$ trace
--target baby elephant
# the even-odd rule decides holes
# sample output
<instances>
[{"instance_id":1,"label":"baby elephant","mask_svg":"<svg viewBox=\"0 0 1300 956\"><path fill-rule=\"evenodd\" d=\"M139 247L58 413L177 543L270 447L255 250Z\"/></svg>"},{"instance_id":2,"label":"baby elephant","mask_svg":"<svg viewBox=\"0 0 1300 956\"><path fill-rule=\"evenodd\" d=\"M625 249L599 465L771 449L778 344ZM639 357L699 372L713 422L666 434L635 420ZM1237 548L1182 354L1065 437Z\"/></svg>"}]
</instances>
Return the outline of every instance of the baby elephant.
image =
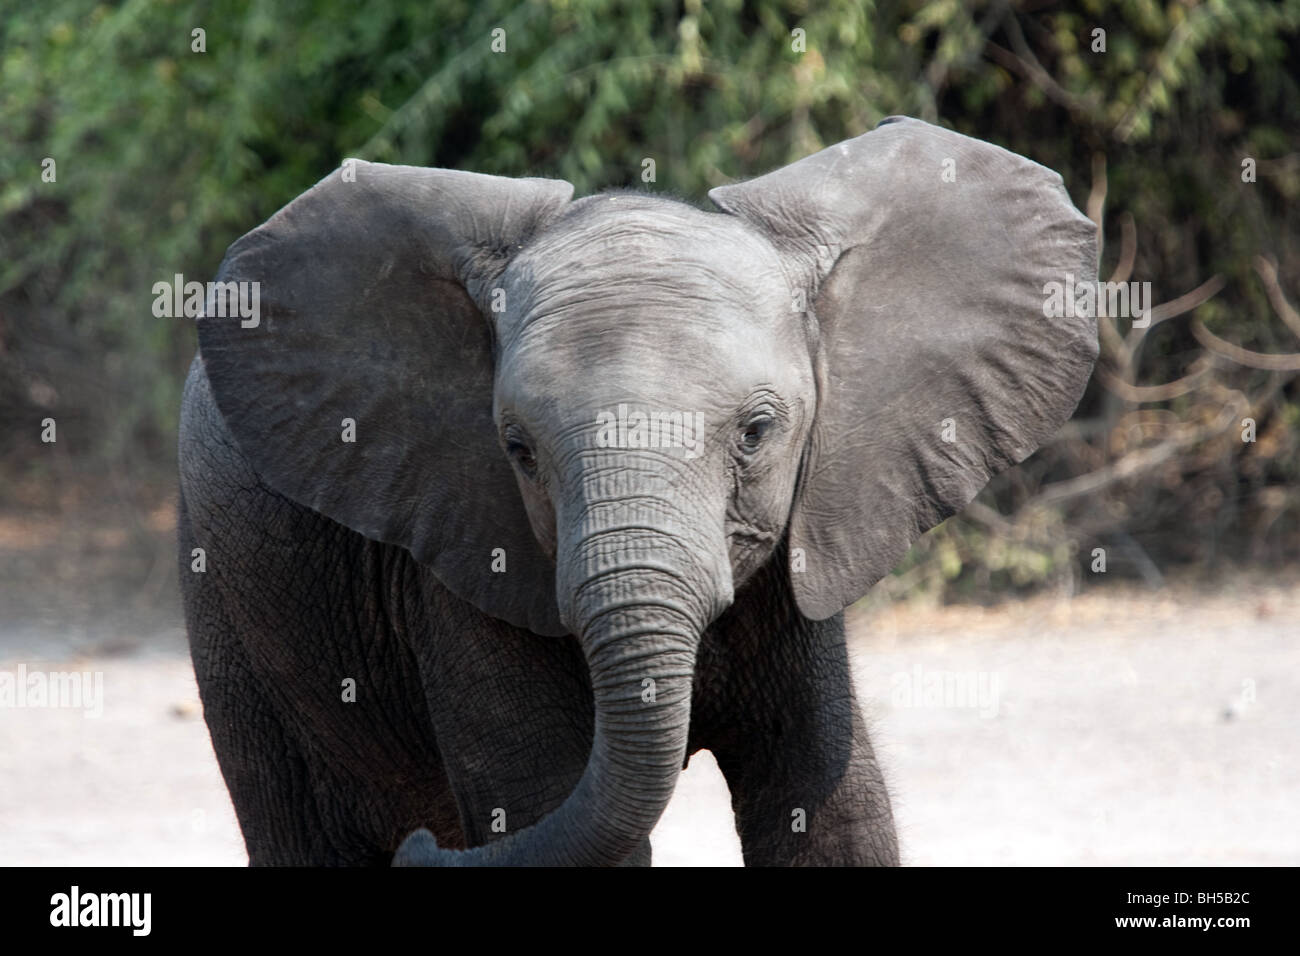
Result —
<instances>
[{"instance_id":1,"label":"baby elephant","mask_svg":"<svg viewBox=\"0 0 1300 956\"><path fill-rule=\"evenodd\" d=\"M629 191L574 199L568 183L350 161L230 247L198 327L199 349L184 391L180 442L181 574L191 647L207 721L253 864L610 865L650 862L649 838L691 753L710 749L729 784L746 864L895 864L899 857L888 796L854 696L841 611L890 570L918 536L964 506L994 474L1032 453L1074 410L1097 354L1096 320L1045 308L1045 285L1096 280L1096 234L1053 172L1004 150L913 119L897 119L758 179L711 190L716 211ZM253 289L254 316L224 307L228 296Z\"/></svg>"}]
</instances>

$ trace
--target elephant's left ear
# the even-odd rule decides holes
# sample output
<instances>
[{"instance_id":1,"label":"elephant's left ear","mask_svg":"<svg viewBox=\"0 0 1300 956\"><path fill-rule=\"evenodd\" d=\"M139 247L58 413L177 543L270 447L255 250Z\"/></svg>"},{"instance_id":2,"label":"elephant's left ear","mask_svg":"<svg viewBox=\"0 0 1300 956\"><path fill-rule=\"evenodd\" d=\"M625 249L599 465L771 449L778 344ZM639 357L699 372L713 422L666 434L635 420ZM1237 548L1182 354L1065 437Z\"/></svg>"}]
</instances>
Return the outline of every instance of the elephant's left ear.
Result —
<instances>
[{"instance_id":1,"label":"elephant's left ear","mask_svg":"<svg viewBox=\"0 0 1300 956\"><path fill-rule=\"evenodd\" d=\"M1087 383L1098 349L1095 317L1062 315L1048 303L1051 291L1096 281L1096 227L1073 206L1058 174L1001 148L908 118L888 118L876 129L747 183L713 189L709 195L722 210L750 220L773 241L796 281L805 283L820 337L818 409L790 522L791 580L800 608L809 618L824 619L856 600L898 562L918 536L965 506L993 475L1028 456L1070 416Z\"/></svg>"},{"instance_id":2,"label":"elephant's left ear","mask_svg":"<svg viewBox=\"0 0 1300 956\"><path fill-rule=\"evenodd\" d=\"M494 364L490 308L508 261L564 211L574 187L563 181L498 177L454 170L348 162L230 247L214 286L211 307L198 320L199 347L215 401L234 439L268 488L372 540L405 548L457 596L492 616L543 634L565 634L556 604L554 568L532 534L513 470L499 442L493 411Z\"/></svg>"}]
</instances>

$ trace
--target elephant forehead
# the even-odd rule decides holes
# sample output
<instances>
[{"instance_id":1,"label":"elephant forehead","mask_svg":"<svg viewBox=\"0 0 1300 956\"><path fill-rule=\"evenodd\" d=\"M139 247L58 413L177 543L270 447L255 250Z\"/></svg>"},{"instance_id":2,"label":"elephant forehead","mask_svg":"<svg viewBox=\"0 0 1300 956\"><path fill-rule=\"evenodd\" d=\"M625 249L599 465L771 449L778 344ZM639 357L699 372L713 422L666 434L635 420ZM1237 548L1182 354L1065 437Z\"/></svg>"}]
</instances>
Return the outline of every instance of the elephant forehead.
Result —
<instances>
[{"instance_id":1,"label":"elephant forehead","mask_svg":"<svg viewBox=\"0 0 1300 956\"><path fill-rule=\"evenodd\" d=\"M687 412L729 409L751 397L756 390L769 389L789 402L812 392L812 368L809 353L796 332L771 326L757 330L724 309L704 308L682 314L661 314L643 308L547 317L531 323L502 350L497 370L497 396L504 404L519 409L540 409L582 417L592 410L612 410L626 403L631 409Z\"/></svg>"},{"instance_id":2,"label":"elephant forehead","mask_svg":"<svg viewBox=\"0 0 1300 956\"><path fill-rule=\"evenodd\" d=\"M789 293L778 257L766 240L729 215L707 213L682 203L645 196L621 194L584 199L511 262L502 280L508 295L513 294L497 318L500 331L508 334L538 320L599 315L645 313L646 320L658 324L680 321L683 333L703 312L723 311L731 318L775 316L788 306Z\"/></svg>"},{"instance_id":3,"label":"elephant forehead","mask_svg":"<svg viewBox=\"0 0 1300 956\"><path fill-rule=\"evenodd\" d=\"M626 401L657 407L695 407L731 402L761 382L789 392L801 388L807 375L793 356L805 356L801 315L794 310L779 259L767 241L730 216L704 212L684 204L636 194L580 200L587 206L550 228L513 261L503 277L504 308L493 316L501 349L497 381L507 403L554 405L582 399L602 408Z\"/></svg>"}]
</instances>

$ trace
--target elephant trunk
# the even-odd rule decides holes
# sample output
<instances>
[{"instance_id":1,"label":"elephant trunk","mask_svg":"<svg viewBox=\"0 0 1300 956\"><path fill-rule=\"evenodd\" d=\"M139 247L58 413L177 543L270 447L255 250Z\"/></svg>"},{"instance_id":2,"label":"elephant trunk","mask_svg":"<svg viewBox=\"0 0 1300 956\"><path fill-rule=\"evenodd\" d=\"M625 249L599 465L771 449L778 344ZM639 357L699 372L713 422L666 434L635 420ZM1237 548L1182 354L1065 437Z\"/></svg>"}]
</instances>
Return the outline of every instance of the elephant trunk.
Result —
<instances>
[{"instance_id":1,"label":"elephant trunk","mask_svg":"<svg viewBox=\"0 0 1300 956\"><path fill-rule=\"evenodd\" d=\"M537 824L489 844L463 852L439 850L428 835L410 837L398 852L397 863L448 865L615 865L632 853L649 834L668 803L685 760L696 652L703 629L732 600L730 566L724 559L709 565L704 556L710 554L686 520L666 520L661 508L658 523L647 523L644 494L578 502L580 535L572 548L560 547L557 585L563 619L580 639L589 666L595 707L595 725L591 755L580 781L563 804Z\"/></svg>"}]
</instances>

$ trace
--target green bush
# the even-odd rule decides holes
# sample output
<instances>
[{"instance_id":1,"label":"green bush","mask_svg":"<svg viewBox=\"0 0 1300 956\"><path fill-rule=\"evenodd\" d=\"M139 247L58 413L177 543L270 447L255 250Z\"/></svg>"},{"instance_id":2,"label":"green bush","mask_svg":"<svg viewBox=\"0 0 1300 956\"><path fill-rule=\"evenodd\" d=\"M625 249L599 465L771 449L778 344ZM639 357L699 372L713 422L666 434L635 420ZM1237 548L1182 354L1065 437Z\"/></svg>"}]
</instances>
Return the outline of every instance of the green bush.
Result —
<instances>
[{"instance_id":1,"label":"green bush","mask_svg":"<svg viewBox=\"0 0 1300 956\"><path fill-rule=\"evenodd\" d=\"M151 286L176 274L209 279L228 244L348 157L567 178L581 195L610 186L635 186L698 200L714 185L757 174L864 131L893 112L916 115L1004 145L1062 171L1075 202L1085 207L1103 169L1107 178L1105 275L1119 259L1120 223L1135 227L1134 278L1153 281L1158 302L1181 295L1217 273L1228 283L1200 314L1219 336L1260 352L1296 352L1254 272L1256 255L1271 255L1293 299L1300 284L1296 202L1300 189L1300 92L1293 66L1300 44L1300 0L1087 0L1079 4L793 0L652 2L459 0L128 2L0 0L0 417L0 450L10 471L40 467L39 420L52 414L88 469L108 460L169 470L178 391L195 340L187 320L153 318ZM1201 352L1183 320L1165 323L1142 349L1140 382L1178 378ZM1300 480L1291 445L1284 442L1257 482L1259 488ZM1060 479L1099 463L1083 452L1053 457L1033 481ZM1094 386L1080 415L1114 425L1121 408ZM1294 422L1297 390L1288 382L1269 414ZM1006 510L1033 490L996 486L988 500ZM1257 161L1257 182L1241 182L1244 158ZM57 162L57 182L40 178L46 156ZM1087 448L1106 461L1106 439L1093 435ZM192 50L196 28L205 30L206 52ZM1096 29L1105 30L1105 52L1094 49Z\"/></svg>"}]
</instances>

